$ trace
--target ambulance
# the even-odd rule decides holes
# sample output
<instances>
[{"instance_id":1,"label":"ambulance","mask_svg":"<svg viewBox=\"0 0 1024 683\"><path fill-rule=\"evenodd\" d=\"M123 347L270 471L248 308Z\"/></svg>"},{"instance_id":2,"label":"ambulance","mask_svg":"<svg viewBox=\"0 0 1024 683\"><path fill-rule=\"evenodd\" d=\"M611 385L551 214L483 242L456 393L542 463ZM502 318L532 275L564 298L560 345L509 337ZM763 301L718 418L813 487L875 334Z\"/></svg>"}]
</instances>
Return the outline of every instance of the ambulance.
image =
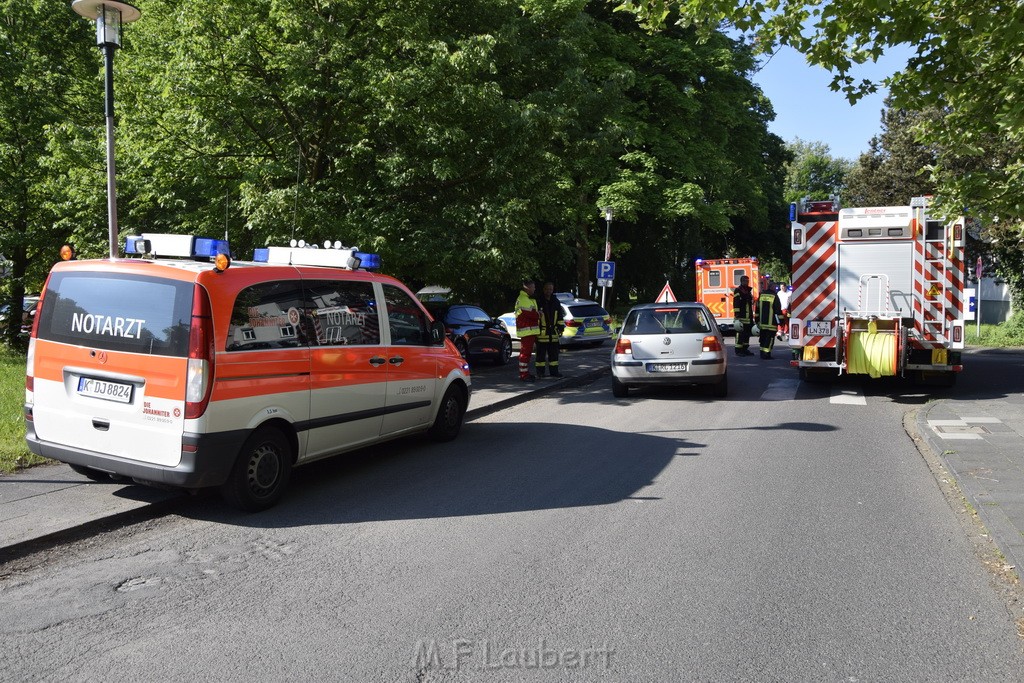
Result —
<instances>
[{"instance_id":1,"label":"ambulance","mask_svg":"<svg viewBox=\"0 0 1024 683\"><path fill-rule=\"evenodd\" d=\"M247 512L265 509L277 503L286 489L292 467L408 434L425 433L439 442L454 439L460 430L470 397L470 372L467 364L411 291L396 279L376 272L380 258L337 243L314 249L302 243L256 250L252 262L232 262L227 241L181 235L145 234L126 238L125 259L65 260L52 268L43 291L29 342L24 413L28 449L39 455L68 463L75 471L93 480L118 479L188 489L218 487L227 502Z\"/></svg>"},{"instance_id":2,"label":"ambulance","mask_svg":"<svg viewBox=\"0 0 1024 683\"><path fill-rule=\"evenodd\" d=\"M706 305L715 317L722 332L732 332L734 324L733 299L733 292L740 284L740 279L744 276L748 277L755 301L758 295L759 273L758 259L751 257L744 258L697 259L695 263L696 277L696 300Z\"/></svg>"}]
</instances>

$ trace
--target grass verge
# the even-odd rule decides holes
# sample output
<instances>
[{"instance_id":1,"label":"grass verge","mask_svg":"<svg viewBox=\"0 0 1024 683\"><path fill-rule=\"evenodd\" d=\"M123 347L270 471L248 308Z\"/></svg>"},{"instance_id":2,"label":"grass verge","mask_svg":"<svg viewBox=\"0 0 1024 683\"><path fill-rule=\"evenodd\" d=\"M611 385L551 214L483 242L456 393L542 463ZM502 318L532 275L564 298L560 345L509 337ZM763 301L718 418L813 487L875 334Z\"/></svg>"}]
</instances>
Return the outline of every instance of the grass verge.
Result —
<instances>
[{"instance_id":1,"label":"grass verge","mask_svg":"<svg viewBox=\"0 0 1024 683\"><path fill-rule=\"evenodd\" d=\"M23 412L25 385L25 354L0 344L0 472L7 473L47 461L31 453L25 445L25 430Z\"/></svg>"}]
</instances>

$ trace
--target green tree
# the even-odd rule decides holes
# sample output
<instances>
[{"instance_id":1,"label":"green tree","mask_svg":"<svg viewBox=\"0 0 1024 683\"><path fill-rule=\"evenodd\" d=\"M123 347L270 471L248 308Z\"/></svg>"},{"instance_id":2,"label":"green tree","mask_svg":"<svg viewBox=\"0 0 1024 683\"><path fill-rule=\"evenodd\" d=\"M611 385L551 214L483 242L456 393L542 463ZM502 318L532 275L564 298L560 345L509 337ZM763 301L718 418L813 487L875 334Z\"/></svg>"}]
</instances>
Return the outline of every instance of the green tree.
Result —
<instances>
[{"instance_id":1,"label":"green tree","mask_svg":"<svg viewBox=\"0 0 1024 683\"><path fill-rule=\"evenodd\" d=\"M787 204L806 198L817 199L826 199L834 195L842 195L848 175L854 166L852 161L831 155L829 146L821 142L809 142L796 138L785 146L792 156L792 160L786 164L786 173L784 197Z\"/></svg>"},{"instance_id":2,"label":"green tree","mask_svg":"<svg viewBox=\"0 0 1024 683\"><path fill-rule=\"evenodd\" d=\"M845 204L856 206L895 206L908 204L912 197L935 194L936 188L927 170L936 163L937 155L935 148L918 141L916 133L918 122L927 118L941 119L941 112L917 112L893 108L888 98L881 119L881 133L869 142L869 151L862 155L847 177L843 200Z\"/></svg>"},{"instance_id":3,"label":"green tree","mask_svg":"<svg viewBox=\"0 0 1024 683\"><path fill-rule=\"evenodd\" d=\"M0 58L0 253L8 257L10 273L3 281L2 298L12 311L20 311L24 294L40 286L47 269L57 258L57 247L64 235L56 220L53 182L61 173L50 164L52 136L55 128L63 121L94 119L102 131L102 82L93 79L98 54L90 26L67 6L56 7L41 0L0 0L0 36L4 49ZM9 315L3 335L6 344L15 345L20 327L20 315ZM87 98L83 92L98 87L93 98Z\"/></svg>"}]
</instances>

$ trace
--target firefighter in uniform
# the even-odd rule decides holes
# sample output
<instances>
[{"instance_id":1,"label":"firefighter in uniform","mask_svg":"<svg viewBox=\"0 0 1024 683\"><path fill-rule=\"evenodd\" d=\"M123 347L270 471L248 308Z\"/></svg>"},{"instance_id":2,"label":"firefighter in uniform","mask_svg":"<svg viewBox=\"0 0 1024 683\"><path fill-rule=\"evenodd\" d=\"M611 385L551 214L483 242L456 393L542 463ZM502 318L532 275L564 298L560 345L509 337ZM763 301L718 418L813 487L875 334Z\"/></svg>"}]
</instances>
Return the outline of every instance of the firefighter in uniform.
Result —
<instances>
[{"instance_id":1,"label":"firefighter in uniform","mask_svg":"<svg viewBox=\"0 0 1024 683\"><path fill-rule=\"evenodd\" d=\"M760 329L759 339L760 345L760 359L772 359L771 353L775 340L777 330L782 318L782 308L778 297L771 287L766 287L766 291L760 294L757 304L757 322Z\"/></svg>"},{"instance_id":2,"label":"firefighter in uniform","mask_svg":"<svg viewBox=\"0 0 1024 683\"><path fill-rule=\"evenodd\" d=\"M561 332L561 307L558 299L554 295L554 285L550 282L545 282L541 294L537 299L539 314L539 333L536 343L536 355L535 364L538 377L544 377L546 370L551 377L560 377L559 366L559 343Z\"/></svg>"},{"instance_id":3,"label":"firefighter in uniform","mask_svg":"<svg viewBox=\"0 0 1024 683\"><path fill-rule=\"evenodd\" d=\"M521 344L519 356L519 376L521 381L532 382L537 378L529 372L529 365L533 350L534 344L540 331L538 307L534 298L535 284L532 280L524 280L516 302L514 311L516 320L517 332Z\"/></svg>"},{"instance_id":4,"label":"firefighter in uniform","mask_svg":"<svg viewBox=\"0 0 1024 683\"><path fill-rule=\"evenodd\" d=\"M735 323L735 332L736 338L735 349L736 355L753 355L749 350L749 341L752 329L754 313L753 291L749 284L749 277L745 275L740 278L740 285L733 291L733 311Z\"/></svg>"}]
</instances>

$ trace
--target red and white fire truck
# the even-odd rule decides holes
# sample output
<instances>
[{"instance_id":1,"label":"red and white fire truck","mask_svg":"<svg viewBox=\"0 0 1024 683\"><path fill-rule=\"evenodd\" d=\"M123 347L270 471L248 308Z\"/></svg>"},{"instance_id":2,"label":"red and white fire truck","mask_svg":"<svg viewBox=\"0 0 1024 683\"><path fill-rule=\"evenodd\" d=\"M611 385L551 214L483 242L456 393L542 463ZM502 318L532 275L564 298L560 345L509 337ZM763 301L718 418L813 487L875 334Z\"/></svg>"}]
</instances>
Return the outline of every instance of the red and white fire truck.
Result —
<instances>
[{"instance_id":1,"label":"red and white fire truck","mask_svg":"<svg viewBox=\"0 0 1024 683\"><path fill-rule=\"evenodd\" d=\"M964 257L965 221L962 216L947 224L928 215L929 197L916 197L905 207L840 208L837 197L826 201L802 201L791 206L792 290L789 325L792 365L799 367L802 380L826 375L865 374L872 377L897 376L951 385L962 368L961 352L964 347Z\"/></svg>"},{"instance_id":2,"label":"red and white fire truck","mask_svg":"<svg viewBox=\"0 0 1024 683\"><path fill-rule=\"evenodd\" d=\"M726 258L722 259L697 259L695 263L696 287L696 300L706 305L715 317L720 328L732 332L734 320L733 303L733 291L739 286L741 277L747 276L754 291L753 295L756 301L759 282L759 267L757 258Z\"/></svg>"}]
</instances>

